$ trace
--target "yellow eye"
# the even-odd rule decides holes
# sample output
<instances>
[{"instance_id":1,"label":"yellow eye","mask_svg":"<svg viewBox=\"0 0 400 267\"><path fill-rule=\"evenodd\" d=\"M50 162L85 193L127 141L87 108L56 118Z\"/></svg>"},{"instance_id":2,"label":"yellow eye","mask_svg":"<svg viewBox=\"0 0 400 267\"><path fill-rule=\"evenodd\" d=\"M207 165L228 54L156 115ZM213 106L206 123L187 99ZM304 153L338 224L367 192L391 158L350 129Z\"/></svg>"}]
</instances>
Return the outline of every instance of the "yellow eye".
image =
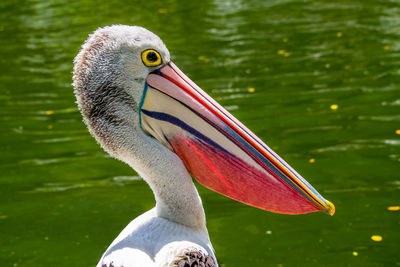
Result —
<instances>
[{"instance_id":1,"label":"yellow eye","mask_svg":"<svg viewBox=\"0 0 400 267\"><path fill-rule=\"evenodd\" d=\"M160 65L162 62L160 54L156 51L152 49L148 49L148 50L143 51L141 56L144 64L149 67L152 67Z\"/></svg>"}]
</instances>

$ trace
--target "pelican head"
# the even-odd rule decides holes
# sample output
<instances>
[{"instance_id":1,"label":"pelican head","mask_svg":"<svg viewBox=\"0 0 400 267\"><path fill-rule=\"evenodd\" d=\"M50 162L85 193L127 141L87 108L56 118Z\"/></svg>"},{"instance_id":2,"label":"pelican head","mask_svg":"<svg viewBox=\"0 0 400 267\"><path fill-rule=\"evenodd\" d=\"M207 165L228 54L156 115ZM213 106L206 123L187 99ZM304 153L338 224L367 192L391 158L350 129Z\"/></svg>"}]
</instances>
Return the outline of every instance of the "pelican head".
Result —
<instances>
[{"instance_id":1,"label":"pelican head","mask_svg":"<svg viewBox=\"0 0 400 267\"><path fill-rule=\"evenodd\" d=\"M178 192L186 192L190 189L181 188L182 180L178 183L177 177L182 173L189 173L203 185L217 192L252 206L279 213L294 214L322 211L333 215L334 206L320 195L313 187L255 135L182 73L171 61L169 51L159 37L142 27L117 25L99 29L90 36L75 59L74 84L78 104L89 130L106 151L129 164L148 181L153 190L159 190L155 197L163 198L162 188L171 187ZM185 202L177 202L171 206L182 211ZM168 183L160 185L163 176L168 177ZM157 177L157 181L149 182L150 177ZM172 198L179 198L170 194Z\"/></svg>"},{"instance_id":2,"label":"pelican head","mask_svg":"<svg viewBox=\"0 0 400 267\"><path fill-rule=\"evenodd\" d=\"M139 105L148 75L163 64L170 61L170 53L160 38L146 29L138 26L113 25L99 29L92 34L76 57L73 77L78 106L91 133L105 150L119 159L125 150L132 144L129 139L137 132L136 128L139 124ZM125 131L132 131L128 135Z\"/></svg>"}]
</instances>

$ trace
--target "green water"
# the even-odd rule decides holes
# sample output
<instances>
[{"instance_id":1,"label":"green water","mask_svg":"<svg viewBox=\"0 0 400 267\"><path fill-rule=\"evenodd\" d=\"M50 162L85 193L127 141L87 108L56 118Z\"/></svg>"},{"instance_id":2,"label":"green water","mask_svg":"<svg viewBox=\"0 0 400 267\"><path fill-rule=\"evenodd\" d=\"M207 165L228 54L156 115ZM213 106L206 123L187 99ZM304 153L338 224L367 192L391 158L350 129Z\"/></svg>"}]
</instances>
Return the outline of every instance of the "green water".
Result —
<instances>
[{"instance_id":1,"label":"green water","mask_svg":"<svg viewBox=\"0 0 400 267\"><path fill-rule=\"evenodd\" d=\"M128 222L154 205L152 192L130 167L106 155L86 130L76 106L71 83L72 60L87 35L98 27L113 24L142 25L159 35L167 45L175 62L187 75L251 129L296 169L326 197L336 205L337 213L332 217L319 213L297 216L279 215L251 208L198 186L206 210L209 232L221 266L400 266L399 211L388 211L389 206L400 206L400 135L395 132L400 129L400 1L388 0L297 1L293 0L211 1L127 1L1 0L0 8L0 266L94 266L108 245ZM371 241L372 235L382 236L382 242Z\"/></svg>"}]
</instances>

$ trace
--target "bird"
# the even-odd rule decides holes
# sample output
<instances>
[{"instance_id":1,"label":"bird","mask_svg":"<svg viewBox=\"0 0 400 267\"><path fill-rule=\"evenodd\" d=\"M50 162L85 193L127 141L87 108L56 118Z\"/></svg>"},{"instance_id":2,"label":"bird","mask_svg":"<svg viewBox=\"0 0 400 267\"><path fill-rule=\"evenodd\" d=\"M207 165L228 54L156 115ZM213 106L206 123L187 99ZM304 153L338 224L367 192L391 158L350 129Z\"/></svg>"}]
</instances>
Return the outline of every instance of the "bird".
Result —
<instances>
[{"instance_id":1,"label":"bird","mask_svg":"<svg viewBox=\"0 0 400 267\"><path fill-rule=\"evenodd\" d=\"M335 211L334 205L323 197L299 174L266 144L192 81L173 63L168 49L158 35L140 26L112 25L96 29L86 40L74 60L73 85L79 109L88 130L106 152L131 166L152 189L155 199L155 207L132 220L115 239L100 258L97 267L170 266L186 267L191 266L217 267L218 263L207 229L205 212L193 178L207 188L253 207L273 212L287 214L299 214L320 211L333 215Z\"/></svg>"}]
</instances>

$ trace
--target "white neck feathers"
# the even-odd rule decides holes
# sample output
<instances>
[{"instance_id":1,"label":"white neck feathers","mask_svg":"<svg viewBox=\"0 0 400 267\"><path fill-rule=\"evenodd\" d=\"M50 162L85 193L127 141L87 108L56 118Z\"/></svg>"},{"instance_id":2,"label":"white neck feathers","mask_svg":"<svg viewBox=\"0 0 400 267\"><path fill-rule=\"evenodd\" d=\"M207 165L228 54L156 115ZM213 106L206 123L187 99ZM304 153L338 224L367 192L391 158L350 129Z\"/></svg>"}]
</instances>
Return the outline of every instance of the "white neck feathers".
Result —
<instances>
[{"instance_id":1,"label":"white neck feathers","mask_svg":"<svg viewBox=\"0 0 400 267\"><path fill-rule=\"evenodd\" d=\"M161 144L155 139L147 135L140 129L136 129L136 134L132 136L132 149L123 155L119 155L121 159L126 162L140 174L149 185L153 191L156 201L156 208L158 216L181 224L207 232L205 222L205 215L200 197L195 187L191 177L180 158Z\"/></svg>"}]
</instances>

